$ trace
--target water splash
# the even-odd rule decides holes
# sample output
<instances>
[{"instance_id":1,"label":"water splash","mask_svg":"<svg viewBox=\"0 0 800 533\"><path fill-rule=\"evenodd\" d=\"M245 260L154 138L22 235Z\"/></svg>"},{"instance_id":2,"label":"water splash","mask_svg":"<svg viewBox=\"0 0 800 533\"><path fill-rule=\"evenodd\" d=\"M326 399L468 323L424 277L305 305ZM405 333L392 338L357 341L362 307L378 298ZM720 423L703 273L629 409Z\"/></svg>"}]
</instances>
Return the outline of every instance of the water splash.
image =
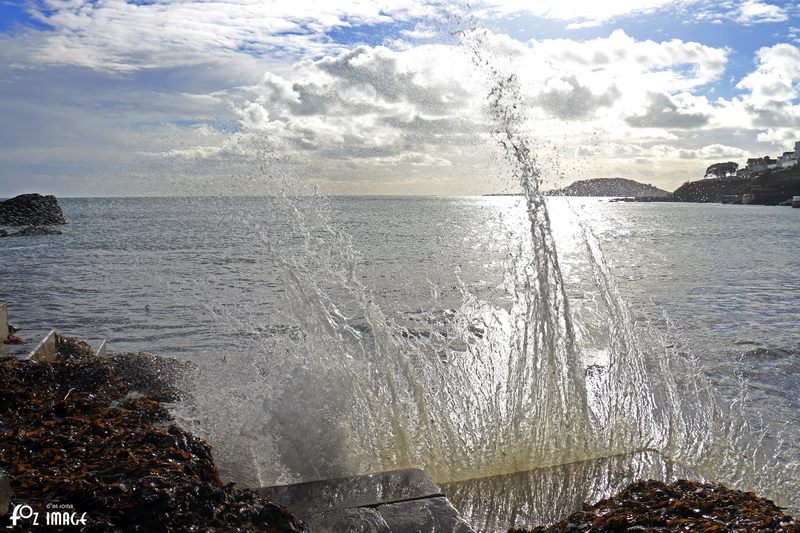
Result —
<instances>
[{"instance_id":1,"label":"water splash","mask_svg":"<svg viewBox=\"0 0 800 533\"><path fill-rule=\"evenodd\" d=\"M462 303L454 310L437 305L404 321L386 315L358 274L361 259L349 235L334 225L327 199L299 184L285 167L254 163L238 169L244 179L260 179L280 193L274 200L287 228L291 246L281 248L253 219L242 218L281 274L288 309L287 330L297 334L257 337L239 358L207 362L186 388L194 393L186 412L203 413L194 426L215 444L217 459L239 482L266 485L414 466L424 468L439 482L473 479L643 452L657 453L704 476L761 492L781 503L797 505L798 465L780 454L785 446L778 431L757 426L743 412L744 400L723 408L693 362L680 356L652 331L635 324L621 297L592 228L578 217L578 245L582 247L598 294L601 340L590 339L567 295L547 204L541 192L542 170L537 163L535 143L527 131L525 106L517 76L501 71L482 43L485 32L462 32L462 42L489 83L488 110L512 175L525 195L525 230L508 249L504 284L507 306L480 297L461 286ZM213 309L222 319L240 322L247 319ZM274 162L274 146L266 154Z\"/></svg>"},{"instance_id":2,"label":"water splash","mask_svg":"<svg viewBox=\"0 0 800 533\"><path fill-rule=\"evenodd\" d=\"M741 397L730 406L722 406L712 386L703 376L696 361L679 355L653 329L635 323L621 297L610 268L600 248L599 240L588 223L572 210L579 234L575 241L585 247L585 257L600 297L602 328L606 335L605 364L588 366L585 382L574 370L569 374L574 383L568 390L575 394L573 430L577 435L590 437L589 457L613 456L644 450L656 450L670 459L690 466L708 477L746 488L754 487L786 504L797 505L798 483L796 454L784 453L785 444L781 428L768 428L745 412L747 383L741 382ZM495 133L525 194L535 249L553 257L549 264L540 260L535 263L539 273L548 273L551 264L557 274L548 280L549 287L561 294L548 299L558 311L564 293L554 246L547 207L540 193L541 169L537 167L534 143L525 127L526 110L517 75L501 72L485 43L490 36L489 32L475 28L462 32L462 41L471 54L474 62L490 82L489 107L496 124ZM583 430L580 402L584 385L591 417L589 429ZM575 345L569 322L571 315L568 311L564 316L567 345ZM565 370L581 358L575 356L558 359Z\"/></svg>"}]
</instances>

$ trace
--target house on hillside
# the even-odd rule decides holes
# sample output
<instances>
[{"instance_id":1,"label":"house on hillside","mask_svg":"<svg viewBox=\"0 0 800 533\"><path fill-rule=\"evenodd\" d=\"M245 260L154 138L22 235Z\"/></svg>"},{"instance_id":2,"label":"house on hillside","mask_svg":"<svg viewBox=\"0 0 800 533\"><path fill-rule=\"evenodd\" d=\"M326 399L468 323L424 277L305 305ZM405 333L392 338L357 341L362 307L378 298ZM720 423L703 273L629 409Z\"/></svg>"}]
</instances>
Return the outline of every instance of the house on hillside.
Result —
<instances>
[{"instance_id":1,"label":"house on hillside","mask_svg":"<svg viewBox=\"0 0 800 533\"><path fill-rule=\"evenodd\" d=\"M746 169L747 175L751 175L755 173L776 168L778 161L777 159L770 158L769 156L765 156L762 158L751 158L747 160Z\"/></svg>"},{"instance_id":2,"label":"house on hillside","mask_svg":"<svg viewBox=\"0 0 800 533\"><path fill-rule=\"evenodd\" d=\"M735 178L747 178L766 171L773 170L782 170L795 167L800 165L800 141L796 141L794 147L794 151L786 151L776 159L766 156L759 158L750 158L744 167L735 171Z\"/></svg>"},{"instance_id":3,"label":"house on hillside","mask_svg":"<svg viewBox=\"0 0 800 533\"><path fill-rule=\"evenodd\" d=\"M797 151L787 151L778 157L776 167L782 169L786 168L790 168L798 164L798 160L796 156Z\"/></svg>"}]
</instances>

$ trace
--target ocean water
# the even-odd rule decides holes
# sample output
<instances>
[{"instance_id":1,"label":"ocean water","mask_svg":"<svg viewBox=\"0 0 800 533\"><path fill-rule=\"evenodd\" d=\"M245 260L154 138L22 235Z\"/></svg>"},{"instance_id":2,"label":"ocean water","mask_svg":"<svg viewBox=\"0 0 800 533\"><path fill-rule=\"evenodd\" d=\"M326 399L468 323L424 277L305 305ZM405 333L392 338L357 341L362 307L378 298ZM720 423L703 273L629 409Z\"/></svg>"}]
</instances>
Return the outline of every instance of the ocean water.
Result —
<instances>
[{"instance_id":1,"label":"ocean water","mask_svg":"<svg viewBox=\"0 0 800 533\"><path fill-rule=\"evenodd\" d=\"M214 369L268 350L270 375L255 383L275 388L286 375L305 370L305 361L290 349L313 335L327 340L312 345L335 354L343 331L379 339L375 316L364 316L364 308L380 309L381 320L399 326L385 334L402 362L405 350L445 365L474 364L486 351L476 350L476 360L459 359L499 325L477 313L480 301L496 310L513 309L520 289L508 290L518 272L512 266L530 229L522 197L336 197L325 200L325 225L303 225L295 212L318 210L321 200L261 198L64 198L61 203L69 222L61 236L0 239L0 299L8 302L11 322L22 327L51 326L66 334L87 338L107 337L110 351L143 351L189 359ZM591 231L634 325L655 333L639 340L638 349L654 360L666 349L688 360L725 407L733 405L751 423L739 432L762 428L751 441L780 441L781 460L789 473L800 461L795 436L800 423L800 258L800 210L775 207L658 203L611 203L604 199L552 198L546 201L568 309L586 369L603 366L610 337L608 304L596 278L596 259L586 255L586 227ZM264 453L249 466L259 471L257 484L305 479L338 473L331 465L348 452L354 437L326 432L325 424L315 424L315 439L339 441L331 447L281 451ZM753 482L753 476L732 476L745 488L755 487L785 505L800 509L793 480L768 478ZM253 419L270 418L252 439L297 440L284 421L249 411L242 435L253 436ZM392 451L382 464L356 460L350 470L367 470L420 461L420 452ZM423 464L446 482L469 477L463 464L442 466L434 461ZM220 400L238 389L234 378L220 372L219 394L212 403L223 413L229 405ZM330 418L344 415L329 403L302 405L300 417L331 409ZM481 433L461 420L453 425L480 443L488 437ZM311 463L317 456L323 464L311 472L291 472L291 463ZM715 467L706 456L692 466L713 478ZM498 465L498 474L523 469L525 462ZM452 443L429 445L431 455L445 455ZM333 310L317 321L306 319L324 305ZM324 336L317 335L333 317L342 317ZM474 477L493 474L491 464L482 464ZM475 317L463 325L465 301ZM281 474L270 475L269 469L280 462ZM358 299L344 293L359 286ZM431 404L446 409L447 399Z\"/></svg>"},{"instance_id":2,"label":"ocean water","mask_svg":"<svg viewBox=\"0 0 800 533\"><path fill-rule=\"evenodd\" d=\"M275 257L300 241L279 211L284 208L270 198L65 198L60 200L69 222L61 236L7 238L0 241L0 298L10 303L10 313L20 325L51 326L75 335L107 337L113 350L149 351L202 359L210 351L231 349L242 336L281 334L290 327L283 305L284 286ZM795 246L800 240L800 212L788 208L668 203L610 203L602 198L549 199L562 270L570 295L577 303L594 296L572 234L576 210L595 230L624 298L639 319L661 324L668 318L678 337L713 367L740 361L754 378L775 364L766 383L785 392L788 399L800 397L797 353L800 349L800 257ZM430 309L435 292L442 312L460 303L459 279L473 292L500 301L505 256L521 228L524 213L516 197L347 197L331 199L335 226L351 235L360 255L358 274L379 300L380 306L398 317L413 320L415 311ZM220 321L209 309L239 307L247 308L250 319L241 329Z\"/></svg>"}]
</instances>

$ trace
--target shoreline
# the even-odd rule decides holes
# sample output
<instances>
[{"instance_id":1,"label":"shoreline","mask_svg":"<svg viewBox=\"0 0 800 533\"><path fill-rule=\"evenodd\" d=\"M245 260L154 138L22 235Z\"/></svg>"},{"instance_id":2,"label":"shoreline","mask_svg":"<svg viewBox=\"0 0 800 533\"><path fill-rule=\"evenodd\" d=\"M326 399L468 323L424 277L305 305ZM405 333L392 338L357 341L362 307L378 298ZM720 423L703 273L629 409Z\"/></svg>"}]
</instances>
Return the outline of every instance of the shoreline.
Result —
<instances>
[{"instance_id":1,"label":"shoreline","mask_svg":"<svg viewBox=\"0 0 800 533\"><path fill-rule=\"evenodd\" d=\"M86 343L65 337L56 336L57 356L53 362L39 362L7 357L0 358L0 407L11 416L0 427L0 449L6 450L0 464L10 480L12 509L25 504L43 515L55 505L85 519L84 531L120 531L144 527L172 532L190 529L260 531L270 527L280 531L324 531L309 528L302 518L314 523L316 516L299 517L263 496L264 492L221 482L208 444L178 427L161 402L176 401L181 394L171 386L175 372L184 371L189 363L150 354L116 354L106 357L95 355ZM681 481L671 484L639 481L628 485L622 492L573 513L556 524L508 531L576 531L585 526L602 530L658 523L669 529L676 525L712 528L722 523L778 531L800 531L800 524L768 500L718 485ZM688 511L685 502L700 497L706 507L702 516ZM356 516L353 509L330 509L341 516ZM11 525L10 514L0 517L0 525ZM642 507L641 502L649 498L653 505Z\"/></svg>"},{"instance_id":2,"label":"shoreline","mask_svg":"<svg viewBox=\"0 0 800 533\"><path fill-rule=\"evenodd\" d=\"M134 364L135 356L124 356L125 362L114 364L113 359L95 355L86 343L57 335L57 352L55 362L42 362L6 357L0 358L0 409L7 414L0 428L0 469L6 471L11 491L9 511L0 518L0 527L15 525L23 530L35 529L31 513L38 513L39 525L46 525L45 520L69 518L69 526L79 520L82 531L125 531L129 530L184 531L194 528L212 531L262 531L270 528L285 532L307 531L306 525L288 510L260 496L257 491L221 482L208 444L179 427L161 402L177 392L150 378L161 373L146 356ZM141 393L133 374L155 387ZM52 509L61 510L53 516Z\"/></svg>"}]
</instances>

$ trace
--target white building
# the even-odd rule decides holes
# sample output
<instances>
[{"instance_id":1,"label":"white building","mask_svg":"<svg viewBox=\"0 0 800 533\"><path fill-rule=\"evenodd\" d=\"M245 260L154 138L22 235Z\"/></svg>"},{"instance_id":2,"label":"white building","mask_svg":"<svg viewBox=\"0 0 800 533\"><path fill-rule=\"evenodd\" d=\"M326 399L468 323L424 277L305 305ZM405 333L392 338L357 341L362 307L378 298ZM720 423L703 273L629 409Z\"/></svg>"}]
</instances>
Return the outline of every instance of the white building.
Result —
<instances>
[{"instance_id":1,"label":"white building","mask_svg":"<svg viewBox=\"0 0 800 533\"><path fill-rule=\"evenodd\" d=\"M795 150L783 152L777 159L773 159L768 156L760 158L752 158L748 159L745 166L737 171L736 176L740 178L748 177L754 174L769 170L781 170L800 166L800 140L795 143Z\"/></svg>"},{"instance_id":2,"label":"white building","mask_svg":"<svg viewBox=\"0 0 800 533\"><path fill-rule=\"evenodd\" d=\"M746 169L749 173L759 172L774 168L777 164L777 160L773 159L768 156L761 158L751 158L747 160Z\"/></svg>"},{"instance_id":3,"label":"white building","mask_svg":"<svg viewBox=\"0 0 800 533\"><path fill-rule=\"evenodd\" d=\"M784 152L777 160L776 167L781 169L790 168L794 166L799 162L796 156L797 151L793 152Z\"/></svg>"}]
</instances>

